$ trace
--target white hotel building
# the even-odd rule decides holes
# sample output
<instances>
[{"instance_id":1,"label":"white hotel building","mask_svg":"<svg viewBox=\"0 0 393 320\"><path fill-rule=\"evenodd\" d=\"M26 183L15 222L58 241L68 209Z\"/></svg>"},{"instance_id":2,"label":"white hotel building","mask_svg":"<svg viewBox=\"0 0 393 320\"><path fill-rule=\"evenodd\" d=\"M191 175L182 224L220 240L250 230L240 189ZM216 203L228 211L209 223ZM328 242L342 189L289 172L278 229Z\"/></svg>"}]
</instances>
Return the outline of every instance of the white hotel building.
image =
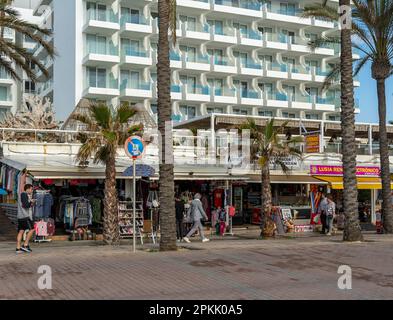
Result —
<instances>
[{"instance_id":1,"label":"white hotel building","mask_svg":"<svg viewBox=\"0 0 393 320\"><path fill-rule=\"evenodd\" d=\"M269 1L219 0L177 0L177 42L171 51L172 85L171 89L173 118L178 121L214 113L271 116L288 118L339 121L339 80L326 93L321 90L326 75L339 60L338 46L319 47L313 50L307 45L309 41L322 35L338 32L337 24L317 19L300 17L303 6L316 2L311 0L297 1L273 0ZM48 26L53 25L54 37L53 41L59 55L53 63L39 46L35 54L45 62L53 74L53 78L37 85L38 93L53 98L58 118L64 120L82 98L104 101L117 107L123 100L142 104L153 114L157 111L156 69L158 33L157 16L157 1L141 0L41 0L35 11Z\"/></svg>"}]
</instances>

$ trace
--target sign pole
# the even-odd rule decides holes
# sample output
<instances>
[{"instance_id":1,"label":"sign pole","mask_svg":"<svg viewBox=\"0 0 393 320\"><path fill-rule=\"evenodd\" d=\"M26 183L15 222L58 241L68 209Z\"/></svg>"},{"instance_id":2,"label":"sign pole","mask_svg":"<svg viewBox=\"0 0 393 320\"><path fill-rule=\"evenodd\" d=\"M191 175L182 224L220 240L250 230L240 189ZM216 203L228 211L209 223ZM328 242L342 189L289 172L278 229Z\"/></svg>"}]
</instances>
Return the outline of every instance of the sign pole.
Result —
<instances>
[{"instance_id":1,"label":"sign pole","mask_svg":"<svg viewBox=\"0 0 393 320\"><path fill-rule=\"evenodd\" d=\"M136 250L136 159L137 158L133 157L133 251L135 254Z\"/></svg>"}]
</instances>

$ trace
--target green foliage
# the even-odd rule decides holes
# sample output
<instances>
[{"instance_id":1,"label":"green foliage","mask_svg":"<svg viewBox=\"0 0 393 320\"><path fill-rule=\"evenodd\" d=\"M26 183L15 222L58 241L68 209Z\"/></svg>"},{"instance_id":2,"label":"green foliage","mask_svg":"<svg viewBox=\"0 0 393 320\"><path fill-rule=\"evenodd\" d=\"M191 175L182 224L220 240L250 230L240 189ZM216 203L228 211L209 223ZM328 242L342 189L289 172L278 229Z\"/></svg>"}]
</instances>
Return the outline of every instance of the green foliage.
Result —
<instances>
[{"instance_id":1,"label":"green foliage","mask_svg":"<svg viewBox=\"0 0 393 320\"><path fill-rule=\"evenodd\" d=\"M49 77L48 71L38 58L34 56L32 52L15 43L11 40L4 38L4 29L7 28L14 31L24 37L28 37L41 45L49 56L53 58L56 55L52 44L44 39L44 36L48 36L52 34L50 30L38 27L37 25L29 23L21 19L19 13L10 7L9 8L10 1L4 0L0 0L0 27L1 31L0 44L0 66L4 67L5 71L10 74L13 79L21 81L20 77L16 71L16 67L20 67L32 81L37 81L36 73L31 68L31 64L36 65L41 72L47 77Z\"/></svg>"},{"instance_id":2,"label":"green foliage","mask_svg":"<svg viewBox=\"0 0 393 320\"><path fill-rule=\"evenodd\" d=\"M129 121L136 115L137 111L128 105L123 105L115 111L110 107L104 104L90 104L88 115L80 114L75 114L71 115L71 119L81 122L87 126L87 130L93 133L84 136L83 143L77 155L77 161L82 164L92 157L95 163L106 163L109 157L116 155L117 148L123 145L128 136L143 132L143 124L128 126Z\"/></svg>"},{"instance_id":3,"label":"green foliage","mask_svg":"<svg viewBox=\"0 0 393 320\"><path fill-rule=\"evenodd\" d=\"M301 158L301 152L294 146L304 141L301 137L291 137L290 139L286 140L281 139L280 134L283 134L288 123L286 122L277 127L274 118L271 118L266 124L263 130L256 123L254 119L247 119L247 122L243 124L238 128L241 130L250 130L251 146L251 154L252 160L256 160L262 168L267 163L272 162L280 166L284 173L289 172L289 169L283 161L284 158L290 156Z\"/></svg>"}]
</instances>

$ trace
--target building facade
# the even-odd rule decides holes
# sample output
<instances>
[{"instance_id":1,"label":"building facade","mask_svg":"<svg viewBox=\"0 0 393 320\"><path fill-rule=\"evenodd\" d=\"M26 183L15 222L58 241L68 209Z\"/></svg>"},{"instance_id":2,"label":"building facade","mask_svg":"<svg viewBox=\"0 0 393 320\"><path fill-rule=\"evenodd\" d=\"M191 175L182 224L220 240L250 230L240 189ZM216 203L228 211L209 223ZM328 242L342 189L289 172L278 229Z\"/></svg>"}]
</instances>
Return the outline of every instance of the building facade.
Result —
<instances>
[{"instance_id":1,"label":"building facade","mask_svg":"<svg viewBox=\"0 0 393 320\"><path fill-rule=\"evenodd\" d=\"M321 90L325 77L339 61L339 47L332 45L311 49L308 44L310 40L339 32L337 23L301 17L302 8L314 1L301 1L203 0L199 1L177 0L177 42L172 47L170 54L172 73L171 88L173 119L179 121L213 113L253 115L320 120L339 121L339 79L326 91ZM46 15L42 20L51 20L54 32L53 42L59 54L53 62L47 60L40 47L36 53L53 71L53 78L38 85L38 94L52 97L59 119L65 119L82 98L106 102L116 107L124 101L143 104L147 110L153 114L157 111L156 69L158 33L157 16L157 1L131 0L43 0L36 8L36 15ZM339 1L329 1L333 4Z\"/></svg>"}]
</instances>

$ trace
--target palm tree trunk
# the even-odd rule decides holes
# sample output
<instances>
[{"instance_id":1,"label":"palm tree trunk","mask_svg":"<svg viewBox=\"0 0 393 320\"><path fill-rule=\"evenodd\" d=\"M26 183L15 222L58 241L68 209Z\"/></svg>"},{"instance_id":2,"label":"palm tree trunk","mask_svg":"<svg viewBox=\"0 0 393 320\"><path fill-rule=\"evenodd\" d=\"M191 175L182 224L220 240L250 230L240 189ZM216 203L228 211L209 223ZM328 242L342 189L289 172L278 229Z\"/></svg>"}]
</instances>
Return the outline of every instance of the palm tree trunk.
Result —
<instances>
[{"instance_id":1,"label":"palm tree trunk","mask_svg":"<svg viewBox=\"0 0 393 320\"><path fill-rule=\"evenodd\" d=\"M115 154L110 154L106 166L105 192L104 207L104 242L107 244L117 245L120 239L118 219L118 203L116 185L116 175L115 158Z\"/></svg>"},{"instance_id":2,"label":"palm tree trunk","mask_svg":"<svg viewBox=\"0 0 393 320\"><path fill-rule=\"evenodd\" d=\"M266 219L269 219L271 214L272 208L272 198L270 180L270 176L269 161L265 161L267 162L262 166L261 171L261 191L262 189L261 196L261 235L265 234L264 233L264 230L266 226Z\"/></svg>"},{"instance_id":3,"label":"palm tree trunk","mask_svg":"<svg viewBox=\"0 0 393 320\"><path fill-rule=\"evenodd\" d=\"M382 190L382 198L383 200L382 207L384 230L387 233L393 233L393 210L392 206L390 166L389 155L389 147L387 135L386 120L386 102L385 79L380 77L377 81L378 107L379 117L379 138L380 158L381 168Z\"/></svg>"},{"instance_id":4,"label":"palm tree trunk","mask_svg":"<svg viewBox=\"0 0 393 320\"><path fill-rule=\"evenodd\" d=\"M354 102L352 55L352 51L351 32L350 28L342 26L341 33L341 117L342 139L343 182L344 186L343 199L345 219L345 225L343 237L343 241L360 241L363 239L358 218L358 197L356 173L356 154L355 125ZM339 6L350 6L350 0L339 0Z\"/></svg>"},{"instance_id":5,"label":"palm tree trunk","mask_svg":"<svg viewBox=\"0 0 393 320\"><path fill-rule=\"evenodd\" d=\"M168 37L170 10L170 1L166 0L158 0L159 26L158 59L157 65L158 89L158 130L162 137L161 146L159 170L159 178L160 224L160 251L169 251L177 249L176 240L176 224L175 213L174 190L174 177L173 154L171 115L171 99L170 94L171 76L169 54L169 41ZM170 124L170 130L166 131L166 124Z\"/></svg>"}]
</instances>

